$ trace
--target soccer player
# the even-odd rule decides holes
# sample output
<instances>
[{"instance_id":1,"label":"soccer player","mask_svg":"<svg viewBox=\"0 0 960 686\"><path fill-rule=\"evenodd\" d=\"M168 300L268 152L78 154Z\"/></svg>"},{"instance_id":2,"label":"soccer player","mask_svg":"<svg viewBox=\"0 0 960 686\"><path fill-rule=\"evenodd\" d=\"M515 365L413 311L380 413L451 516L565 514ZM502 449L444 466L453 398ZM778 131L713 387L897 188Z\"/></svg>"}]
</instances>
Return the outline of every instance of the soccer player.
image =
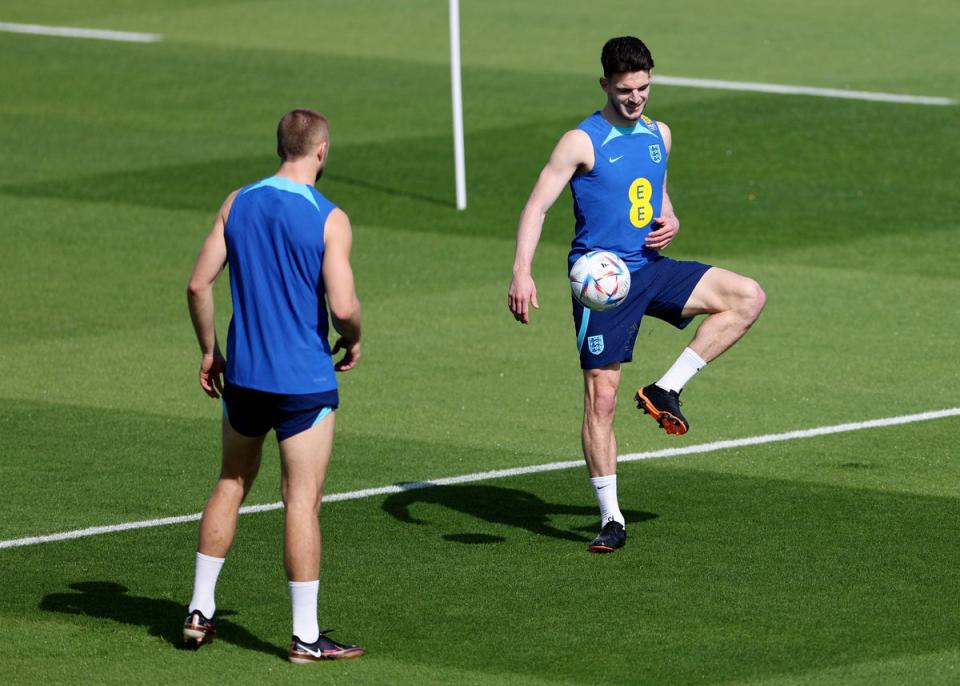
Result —
<instances>
[{"instance_id":1,"label":"soccer player","mask_svg":"<svg viewBox=\"0 0 960 686\"><path fill-rule=\"evenodd\" d=\"M258 474L264 437L273 428L279 444L284 508L284 560L292 603L293 637L288 659L296 663L358 657L365 652L359 646L337 643L319 629L317 615L321 546L319 516L324 480L331 453L338 396L336 371L344 372L356 366L361 354L361 313L350 262L352 235L348 216L314 188L323 171L329 150L329 126L325 116L306 108L285 113L277 128L277 151L282 161L276 174L232 192L225 200L199 254L188 287L189 309L201 350L200 386L212 398L223 398L221 474L205 507L200 525L193 594L183 629L184 639L201 644L214 638L215 584L236 531L239 508ZM213 284L228 264L233 310L224 361L215 330ZM339 336L332 349L328 343L328 308L331 321ZM344 354L337 363L332 358L341 350Z\"/></svg>"},{"instance_id":2,"label":"soccer player","mask_svg":"<svg viewBox=\"0 0 960 686\"><path fill-rule=\"evenodd\" d=\"M736 342L757 319L765 303L765 293L755 281L732 272L697 262L677 261L661 255L679 231L679 222L667 191L667 166L672 139L669 127L643 114L650 94L653 59L643 41L631 36L610 39L601 51L605 105L560 138L534 187L519 220L513 276L508 295L508 306L518 323L529 324L531 306L539 308L531 267L546 213L569 182L574 201L575 229L567 267L590 250L609 250L621 256L631 270L631 289L625 301L610 311L592 311L573 301L573 317L584 381L582 448L601 511L601 530L588 549L598 553L612 552L626 544L625 522L616 495L617 454L613 423L622 364L630 361L641 318L647 313L683 329L696 315L707 314L687 347L660 380L640 388L634 396L640 410L649 415L669 434L685 434L690 426L680 411L679 394L692 376Z\"/></svg>"}]
</instances>

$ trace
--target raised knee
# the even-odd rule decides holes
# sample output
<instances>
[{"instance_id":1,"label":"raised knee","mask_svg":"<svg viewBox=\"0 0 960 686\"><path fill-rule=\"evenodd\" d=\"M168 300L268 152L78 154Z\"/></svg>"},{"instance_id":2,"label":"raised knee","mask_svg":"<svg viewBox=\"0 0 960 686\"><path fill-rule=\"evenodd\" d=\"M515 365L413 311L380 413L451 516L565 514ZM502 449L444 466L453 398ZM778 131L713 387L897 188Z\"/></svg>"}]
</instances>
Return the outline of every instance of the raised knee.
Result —
<instances>
[{"instance_id":1,"label":"raised knee","mask_svg":"<svg viewBox=\"0 0 960 686\"><path fill-rule=\"evenodd\" d=\"M742 286L741 293L741 310L746 319L751 323L757 319L761 313L766 303L766 293L757 281L747 278Z\"/></svg>"}]
</instances>

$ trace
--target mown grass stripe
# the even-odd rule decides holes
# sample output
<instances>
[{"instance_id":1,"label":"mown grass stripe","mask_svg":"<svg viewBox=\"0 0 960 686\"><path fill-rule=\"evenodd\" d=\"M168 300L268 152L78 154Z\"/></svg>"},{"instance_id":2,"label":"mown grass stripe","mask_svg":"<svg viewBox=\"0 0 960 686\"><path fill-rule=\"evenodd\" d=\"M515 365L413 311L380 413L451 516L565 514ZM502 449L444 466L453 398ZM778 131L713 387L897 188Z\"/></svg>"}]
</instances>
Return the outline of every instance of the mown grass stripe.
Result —
<instances>
[{"instance_id":1,"label":"mown grass stripe","mask_svg":"<svg viewBox=\"0 0 960 686\"><path fill-rule=\"evenodd\" d=\"M719 441L682 447L628 454L617 457L620 462L626 462L705 453L742 447L810 438L869 429L893 426L960 416L960 407L947 409L787 432ZM413 490L496 479L582 467L584 462L580 459L467 474L424 481L410 482L334 494L323 497L326 503L361 499ZM185 523L200 520L201 513L87 528L45 535L0 541L0 549L21 547L68 540L124 531ZM283 507L282 502L241 507L241 515L278 510Z\"/></svg>"},{"instance_id":2,"label":"mown grass stripe","mask_svg":"<svg viewBox=\"0 0 960 686\"><path fill-rule=\"evenodd\" d=\"M957 104L957 99L939 96L925 96L781 84L656 75L655 82L662 85L711 89L757 92L786 95L803 95L821 97L932 106L951 106ZM141 43L150 43L162 41L164 37L160 34L74 27L4 22L0 22L0 32L5 32L35 35Z\"/></svg>"}]
</instances>

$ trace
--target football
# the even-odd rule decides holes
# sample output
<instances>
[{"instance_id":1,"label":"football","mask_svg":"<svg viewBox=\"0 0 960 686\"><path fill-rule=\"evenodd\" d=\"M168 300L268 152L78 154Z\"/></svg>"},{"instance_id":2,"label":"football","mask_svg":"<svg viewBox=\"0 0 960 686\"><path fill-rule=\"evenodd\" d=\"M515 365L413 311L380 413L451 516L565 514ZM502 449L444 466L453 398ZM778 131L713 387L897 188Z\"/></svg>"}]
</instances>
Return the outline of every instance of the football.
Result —
<instances>
[{"instance_id":1,"label":"football","mask_svg":"<svg viewBox=\"0 0 960 686\"><path fill-rule=\"evenodd\" d=\"M608 310L616 307L625 299L630 289L631 279L629 269L620 257L610 251L591 251L578 258L570 270L569 277L570 284L574 297L584 306L593 310Z\"/></svg>"}]
</instances>

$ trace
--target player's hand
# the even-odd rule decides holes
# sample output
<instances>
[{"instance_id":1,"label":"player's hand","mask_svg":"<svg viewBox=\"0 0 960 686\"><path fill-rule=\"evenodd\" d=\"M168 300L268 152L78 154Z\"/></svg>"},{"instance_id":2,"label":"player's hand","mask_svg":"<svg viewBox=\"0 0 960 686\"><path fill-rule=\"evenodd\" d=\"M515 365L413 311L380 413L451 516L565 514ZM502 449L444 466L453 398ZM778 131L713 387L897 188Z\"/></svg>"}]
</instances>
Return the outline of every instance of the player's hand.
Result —
<instances>
[{"instance_id":1,"label":"player's hand","mask_svg":"<svg viewBox=\"0 0 960 686\"><path fill-rule=\"evenodd\" d=\"M508 306L516 321L525 324L529 324L529 308L531 304L534 308L539 309L535 283L530 275L515 276L511 283L508 293Z\"/></svg>"},{"instance_id":2,"label":"player's hand","mask_svg":"<svg viewBox=\"0 0 960 686\"><path fill-rule=\"evenodd\" d=\"M361 356L361 345L359 340L349 340L343 337L339 337L332 348L331 355L335 355L342 350L344 355L339 362L335 362L334 369L339 372L347 371L355 367Z\"/></svg>"},{"instance_id":3,"label":"player's hand","mask_svg":"<svg viewBox=\"0 0 960 686\"><path fill-rule=\"evenodd\" d=\"M220 398L223 391L223 374L225 367L225 361L218 350L211 354L203 354L199 371L199 381L202 388L209 397L216 399Z\"/></svg>"},{"instance_id":4,"label":"player's hand","mask_svg":"<svg viewBox=\"0 0 960 686\"><path fill-rule=\"evenodd\" d=\"M679 231L679 221L675 215L664 215L653 219L654 230L647 235L645 241L645 246L650 249L660 251L666 249L670 244Z\"/></svg>"}]
</instances>

